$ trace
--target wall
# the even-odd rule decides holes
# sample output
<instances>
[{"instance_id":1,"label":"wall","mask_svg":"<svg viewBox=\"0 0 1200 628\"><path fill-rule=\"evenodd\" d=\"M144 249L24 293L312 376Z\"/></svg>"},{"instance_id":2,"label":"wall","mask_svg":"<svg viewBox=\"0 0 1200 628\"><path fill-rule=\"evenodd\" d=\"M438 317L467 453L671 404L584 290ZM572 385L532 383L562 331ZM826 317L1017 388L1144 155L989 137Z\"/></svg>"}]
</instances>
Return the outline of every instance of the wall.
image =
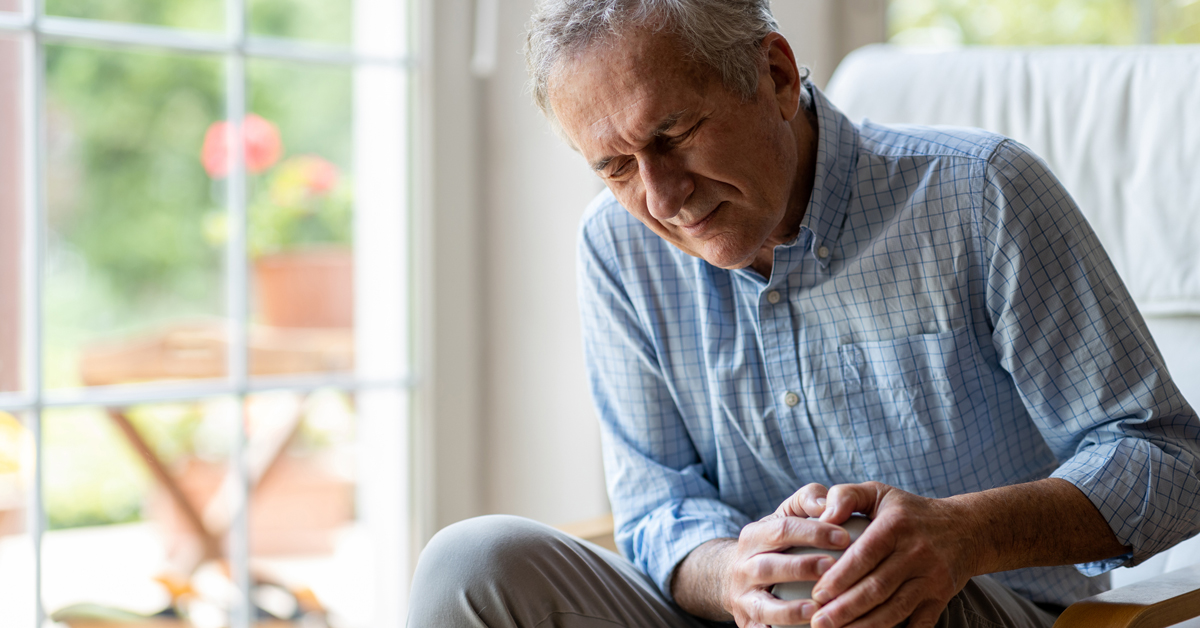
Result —
<instances>
[{"instance_id":1,"label":"wall","mask_svg":"<svg viewBox=\"0 0 1200 628\"><path fill-rule=\"evenodd\" d=\"M450 360L464 369L482 366L478 424L456 418L451 427L436 427L439 433L478 426L478 435L462 434L465 455L479 454L477 484L473 485L456 468L452 477L439 478L434 489L458 495L480 495L482 511L518 514L557 524L607 513L597 425L586 384L575 299L574 248L577 226L584 207L602 186L579 157L552 134L526 95L521 45L534 0L500 0L496 71L478 85L479 159L464 169L478 168L480 179L478 224L463 215L464 242L479 237L478 277L483 285L479 305L480 362L472 365L462 354ZM774 9L799 61L812 67L817 85L824 85L837 61L854 46L883 39L883 0L775 0ZM474 512L455 497L440 496L438 517L440 525ZM437 49L449 56L436 64L440 73L448 62L461 63L464 52L444 49L444 42ZM438 451L444 458L456 435L440 436ZM470 298L445 296L437 303L470 306ZM470 291L469 281L438 290ZM442 31L462 32L462 24L443 24ZM434 282L455 280L438 271ZM465 65L454 65L454 72L466 71ZM443 379L449 367L437 369Z\"/></svg>"}]
</instances>

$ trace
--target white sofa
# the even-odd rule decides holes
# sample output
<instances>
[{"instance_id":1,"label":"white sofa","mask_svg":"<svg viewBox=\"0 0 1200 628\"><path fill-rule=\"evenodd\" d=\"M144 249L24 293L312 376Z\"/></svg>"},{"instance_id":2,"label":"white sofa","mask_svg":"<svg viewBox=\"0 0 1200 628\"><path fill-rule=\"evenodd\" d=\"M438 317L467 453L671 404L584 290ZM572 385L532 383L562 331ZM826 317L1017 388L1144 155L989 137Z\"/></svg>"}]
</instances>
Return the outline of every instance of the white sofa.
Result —
<instances>
[{"instance_id":1,"label":"white sofa","mask_svg":"<svg viewBox=\"0 0 1200 628\"><path fill-rule=\"evenodd\" d=\"M977 48L932 52L873 45L852 53L834 73L827 90L831 100L856 121L866 118L879 123L935 124L979 127L1015 138L1044 157L1078 202L1138 304L1175 381L1189 401L1200 404L1200 46L1124 48L1070 47L1023 49ZM1196 538L1133 569L1118 569L1112 577L1116 587L1200 562L1200 538Z\"/></svg>"}]
</instances>

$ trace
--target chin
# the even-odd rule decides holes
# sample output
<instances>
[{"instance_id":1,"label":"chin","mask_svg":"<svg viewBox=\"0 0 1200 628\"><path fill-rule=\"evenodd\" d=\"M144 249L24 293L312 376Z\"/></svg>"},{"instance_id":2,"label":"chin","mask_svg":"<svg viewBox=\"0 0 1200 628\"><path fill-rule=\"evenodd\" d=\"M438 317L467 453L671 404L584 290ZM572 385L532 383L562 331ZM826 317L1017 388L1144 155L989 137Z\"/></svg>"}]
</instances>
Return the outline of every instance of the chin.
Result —
<instances>
[{"instance_id":1,"label":"chin","mask_svg":"<svg viewBox=\"0 0 1200 628\"><path fill-rule=\"evenodd\" d=\"M713 250L713 247L707 247L699 257L716 267L728 270L734 270L749 267L753 261L753 256L744 251L722 250Z\"/></svg>"}]
</instances>

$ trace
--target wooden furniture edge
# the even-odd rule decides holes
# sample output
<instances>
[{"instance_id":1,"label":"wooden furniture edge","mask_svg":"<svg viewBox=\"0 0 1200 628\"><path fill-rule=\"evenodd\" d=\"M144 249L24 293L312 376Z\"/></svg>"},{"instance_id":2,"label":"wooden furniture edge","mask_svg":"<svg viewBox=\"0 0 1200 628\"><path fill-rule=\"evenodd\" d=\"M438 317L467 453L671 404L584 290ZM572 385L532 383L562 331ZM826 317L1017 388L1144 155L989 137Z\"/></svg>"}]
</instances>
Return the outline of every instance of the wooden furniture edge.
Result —
<instances>
[{"instance_id":1,"label":"wooden furniture edge","mask_svg":"<svg viewBox=\"0 0 1200 628\"><path fill-rule=\"evenodd\" d=\"M558 530L577 537L618 553L615 543L614 534L614 522L611 513L595 518L556 526Z\"/></svg>"},{"instance_id":2,"label":"wooden furniture edge","mask_svg":"<svg viewBox=\"0 0 1200 628\"><path fill-rule=\"evenodd\" d=\"M1054 628L1164 628L1200 615L1200 565L1194 565L1090 597L1071 605L1054 624Z\"/></svg>"}]
</instances>

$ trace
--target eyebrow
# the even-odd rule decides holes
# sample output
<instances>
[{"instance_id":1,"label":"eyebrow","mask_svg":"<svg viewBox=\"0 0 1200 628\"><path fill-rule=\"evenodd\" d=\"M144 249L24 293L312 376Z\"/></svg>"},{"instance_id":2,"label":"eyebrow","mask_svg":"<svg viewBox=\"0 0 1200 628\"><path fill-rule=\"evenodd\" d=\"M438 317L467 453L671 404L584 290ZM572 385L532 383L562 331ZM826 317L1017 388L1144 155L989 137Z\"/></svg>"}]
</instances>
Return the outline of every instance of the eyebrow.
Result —
<instances>
[{"instance_id":1,"label":"eyebrow","mask_svg":"<svg viewBox=\"0 0 1200 628\"><path fill-rule=\"evenodd\" d=\"M657 138L662 136L679 122L688 111L682 110L667 116L650 134L650 138ZM597 172L604 170L616 157L614 156L607 156L591 164L592 169Z\"/></svg>"}]
</instances>

